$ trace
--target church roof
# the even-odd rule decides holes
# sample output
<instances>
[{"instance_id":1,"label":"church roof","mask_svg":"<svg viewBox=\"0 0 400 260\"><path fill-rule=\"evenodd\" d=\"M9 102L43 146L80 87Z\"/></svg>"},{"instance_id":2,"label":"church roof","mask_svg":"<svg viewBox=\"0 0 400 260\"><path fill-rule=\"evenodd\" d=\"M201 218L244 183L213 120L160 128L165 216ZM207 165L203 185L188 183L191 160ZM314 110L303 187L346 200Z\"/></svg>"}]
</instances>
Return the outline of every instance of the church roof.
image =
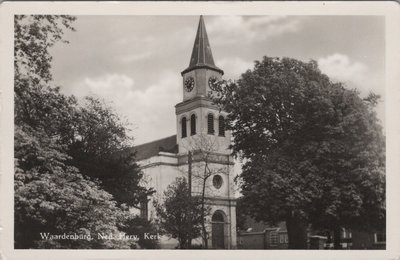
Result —
<instances>
[{"instance_id":1,"label":"church roof","mask_svg":"<svg viewBox=\"0 0 400 260\"><path fill-rule=\"evenodd\" d=\"M203 17L201 14L199 22L196 36L189 65L189 67L185 69L182 73L183 74L197 68L208 68L219 72L223 74L223 71L216 66L214 62L210 45L208 38L204 21Z\"/></svg>"},{"instance_id":2,"label":"church roof","mask_svg":"<svg viewBox=\"0 0 400 260\"><path fill-rule=\"evenodd\" d=\"M176 137L178 136L174 135L161 139L157 140L147 143L133 147L133 149L136 153L136 160L138 161L150 158L151 157L156 156L160 152L178 153L178 147Z\"/></svg>"}]
</instances>

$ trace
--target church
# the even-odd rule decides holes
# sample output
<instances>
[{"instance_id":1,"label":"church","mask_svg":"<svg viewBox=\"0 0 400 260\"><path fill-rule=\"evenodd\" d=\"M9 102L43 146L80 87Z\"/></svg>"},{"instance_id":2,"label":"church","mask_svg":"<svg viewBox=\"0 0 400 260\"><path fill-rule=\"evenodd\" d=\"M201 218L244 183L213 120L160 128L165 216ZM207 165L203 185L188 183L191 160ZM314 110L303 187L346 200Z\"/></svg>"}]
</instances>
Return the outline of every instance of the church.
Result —
<instances>
[{"instance_id":1,"label":"church","mask_svg":"<svg viewBox=\"0 0 400 260\"><path fill-rule=\"evenodd\" d=\"M177 134L134 147L137 161L143 171L147 185L157 192L142 206L141 215L153 222L157 222L157 217L153 203L154 199L161 199L166 188L179 177L189 178L192 187L191 191L194 196L204 193L206 202L211 210L207 218L208 248L219 249L235 249L237 245L236 226L236 204L234 192L234 162L229 147L231 140L231 134L225 127L226 112L222 111L213 104L209 96L215 89L215 82L223 77L224 71L215 65L203 17L200 17L194 44L188 67L181 72L183 97L182 101L175 105L176 123ZM161 248L175 248L178 244L176 239L164 237L160 242Z\"/></svg>"}]
</instances>

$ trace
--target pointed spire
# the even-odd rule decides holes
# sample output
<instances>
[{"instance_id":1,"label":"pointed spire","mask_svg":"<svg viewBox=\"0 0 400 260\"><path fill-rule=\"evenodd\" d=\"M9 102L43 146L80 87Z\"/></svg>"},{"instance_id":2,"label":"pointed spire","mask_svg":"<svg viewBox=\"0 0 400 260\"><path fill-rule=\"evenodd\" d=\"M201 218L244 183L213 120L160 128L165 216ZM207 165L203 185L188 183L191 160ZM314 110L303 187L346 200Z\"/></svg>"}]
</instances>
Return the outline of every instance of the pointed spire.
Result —
<instances>
[{"instance_id":1,"label":"pointed spire","mask_svg":"<svg viewBox=\"0 0 400 260\"><path fill-rule=\"evenodd\" d=\"M201 14L199 22L196 36L193 49L189 66L190 67L198 65L202 65L206 64L208 65L215 66L209 42L208 37L205 26L204 20L202 15Z\"/></svg>"},{"instance_id":2,"label":"pointed spire","mask_svg":"<svg viewBox=\"0 0 400 260\"><path fill-rule=\"evenodd\" d=\"M223 71L217 67L215 65L210 45L208 38L204 21L203 17L201 14L199 22L196 36L189 65L189 67L182 72L182 74L197 68L208 68L219 72L223 75Z\"/></svg>"}]
</instances>

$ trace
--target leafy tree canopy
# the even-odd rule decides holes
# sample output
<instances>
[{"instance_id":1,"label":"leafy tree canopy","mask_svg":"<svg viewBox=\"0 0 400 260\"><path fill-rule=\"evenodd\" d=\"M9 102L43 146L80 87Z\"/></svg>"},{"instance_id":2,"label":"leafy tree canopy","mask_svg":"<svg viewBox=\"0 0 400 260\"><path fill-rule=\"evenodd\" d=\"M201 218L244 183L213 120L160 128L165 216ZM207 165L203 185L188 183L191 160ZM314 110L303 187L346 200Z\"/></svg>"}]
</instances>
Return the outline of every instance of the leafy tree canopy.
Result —
<instances>
[{"instance_id":1,"label":"leafy tree canopy","mask_svg":"<svg viewBox=\"0 0 400 260\"><path fill-rule=\"evenodd\" d=\"M141 186L143 174L134 159L134 154L130 151L133 144L127 128L128 124L122 121L112 108L97 99L87 96L85 106L77 109L74 121L74 126L75 134L69 146L68 153L73 159L69 162L77 167L82 173L93 178L99 178L102 182L102 187L113 195L118 202L127 204L131 206L137 205L143 197L154 192Z\"/></svg>"},{"instance_id":2,"label":"leafy tree canopy","mask_svg":"<svg viewBox=\"0 0 400 260\"><path fill-rule=\"evenodd\" d=\"M155 206L157 214L159 218L161 229L172 236L174 238L178 239L180 248L188 248L188 239L200 237L201 233L203 216L207 216L208 208L202 208L201 197L193 197L189 195L188 185L185 178L177 178L175 182L169 185L164 193L163 201L155 201Z\"/></svg>"},{"instance_id":3,"label":"leafy tree canopy","mask_svg":"<svg viewBox=\"0 0 400 260\"><path fill-rule=\"evenodd\" d=\"M58 16L36 15L32 16L19 15L15 17L15 84L15 146L14 150L15 166L15 248L131 248L136 246L128 241L104 240L97 239L97 233L118 234L118 225L126 217L127 209L123 203L130 205L137 204L138 198L149 192L139 184L142 176L133 156L122 152L131 140L127 133L126 126L111 109L96 99L88 98L86 104L80 106L74 97L62 94L59 88L52 86L51 63L52 58L49 52L49 48L63 39L64 30L73 29L72 23L76 18L69 16ZM60 240L52 241L41 239L39 232L49 232L55 234L71 233L84 234L91 234L94 239L89 241Z\"/></svg>"},{"instance_id":4,"label":"leafy tree canopy","mask_svg":"<svg viewBox=\"0 0 400 260\"><path fill-rule=\"evenodd\" d=\"M147 239L145 236L146 232L150 235L154 235L158 233L157 228L149 220L136 216L130 215L123 220L119 225L121 230L128 234L134 234L139 236L138 244L141 249L159 249L159 241L155 239ZM133 245L133 248L136 248L136 245Z\"/></svg>"},{"instance_id":5,"label":"leafy tree canopy","mask_svg":"<svg viewBox=\"0 0 400 260\"><path fill-rule=\"evenodd\" d=\"M245 159L241 180L241 187L247 209L257 220L272 221L286 220L288 224L293 218L325 228L331 229L338 226L347 227L368 228L385 221L385 144L382 130L373 108L378 100L378 95L371 94L363 100L356 90L348 90L340 83L334 83L325 75L321 73L315 61L303 62L288 58L283 59L264 57L262 61L256 61L254 69L246 71L237 82L220 82L218 93L214 95L215 102L228 112L228 127L231 131L234 139L232 147L235 154ZM289 247L291 234L289 225Z\"/></svg>"}]
</instances>

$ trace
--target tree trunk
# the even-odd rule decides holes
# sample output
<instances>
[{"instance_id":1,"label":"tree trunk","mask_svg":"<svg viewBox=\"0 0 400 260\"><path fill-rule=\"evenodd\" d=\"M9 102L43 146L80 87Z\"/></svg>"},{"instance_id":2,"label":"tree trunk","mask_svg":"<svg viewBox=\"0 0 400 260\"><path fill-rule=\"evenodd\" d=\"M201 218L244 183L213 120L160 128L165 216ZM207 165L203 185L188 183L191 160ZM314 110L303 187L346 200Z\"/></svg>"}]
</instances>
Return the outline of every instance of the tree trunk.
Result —
<instances>
[{"instance_id":1,"label":"tree trunk","mask_svg":"<svg viewBox=\"0 0 400 260\"><path fill-rule=\"evenodd\" d=\"M183 239L179 239L179 247L180 249L184 249L185 247L185 239L181 238Z\"/></svg>"},{"instance_id":2,"label":"tree trunk","mask_svg":"<svg viewBox=\"0 0 400 260\"><path fill-rule=\"evenodd\" d=\"M190 201L190 205L192 204L192 154L190 150L188 153L188 194ZM192 207L190 206L188 220L188 230L190 230L187 241L187 248L190 249L191 249L192 245L192 229L193 231L192 224L192 213L191 211Z\"/></svg>"},{"instance_id":3,"label":"tree trunk","mask_svg":"<svg viewBox=\"0 0 400 260\"><path fill-rule=\"evenodd\" d=\"M307 243L307 224L303 221L297 215L297 214L292 212L292 213L287 216L286 221L286 225L288 233L288 237L289 243L288 248L291 249L306 249L308 248Z\"/></svg>"},{"instance_id":4,"label":"tree trunk","mask_svg":"<svg viewBox=\"0 0 400 260\"><path fill-rule=\"evenodd\" d=\"M206 178L204 178L203 181L202 193L202 197L201 204L202 202L201 209L202 219L201 223L202 227L203 241L205 250L206 249L208 249L208 244L207 233L205 225L205 218L204 214L205 206L205 190Z\"/></svg>"},{"instance_id":5,"label":"tree trunk","mask_svg":"<svg viewBox=\"0 0 400 260\"><path fill-rule=\"evenodd\" d=\"M187 248L190 249L192 248L192 238L188 238L187 243Z\"/></svg>"},{"instance_id":6,"label":"tree trunk","mask_svg":"<svg viewBox=\"0 0 400 260\"><path fill-rule=\"evenodd\" d=\"M341 242L340 244L341 240L341 228L338 226L336 226L333 231L334 235L334 249L342 249Z\"/></svg>"}]
</instances>

